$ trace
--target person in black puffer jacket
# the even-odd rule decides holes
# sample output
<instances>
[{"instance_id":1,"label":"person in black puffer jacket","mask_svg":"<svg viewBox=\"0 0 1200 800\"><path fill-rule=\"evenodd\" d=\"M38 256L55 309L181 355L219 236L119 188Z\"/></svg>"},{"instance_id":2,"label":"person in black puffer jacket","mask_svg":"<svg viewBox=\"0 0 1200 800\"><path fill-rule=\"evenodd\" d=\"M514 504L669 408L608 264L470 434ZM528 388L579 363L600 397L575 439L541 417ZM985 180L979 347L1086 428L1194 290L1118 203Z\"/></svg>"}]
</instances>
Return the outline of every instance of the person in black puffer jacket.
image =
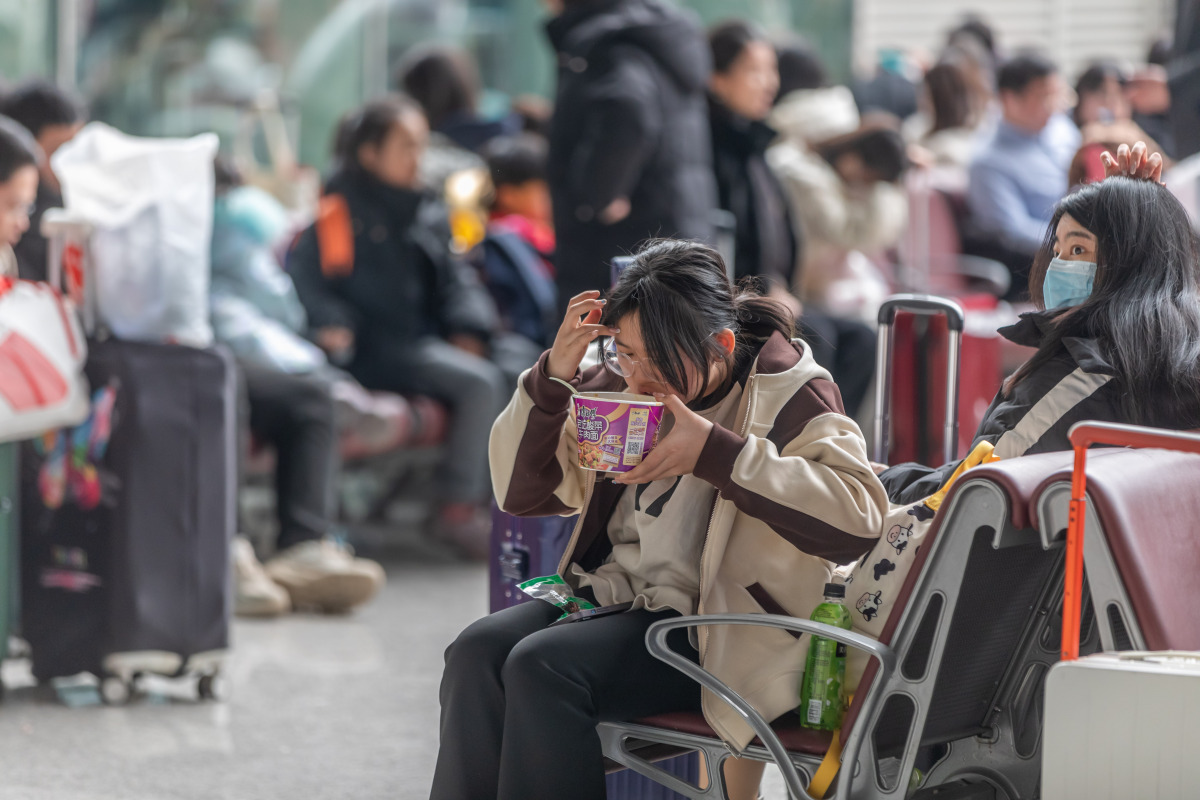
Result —
<instances>
[{"instance_id":1,"label":"person in black puffer jacket","mask_svg":"<svg viewBox=\"0 0 1200 800\"><path fill-rule=\"evenodd\" d=\"M697 22L663 0L562 0L562 12L548 23L547 32L558 57L558 83L548 165L558 243L557 276L561 309L579 292L610 285L609 259L634 252L638 244L654 236L710 240L710 215L716 203L705 101L705 87L709 72L709 53Z\"/></svg>"},{"instance_id":2,"label":"person in black puffer jacket","mask_svg":"<svg viewBox=\"0 0 1200 800\"><path fill-rule=\"evenodd\" d=\"M737 280L751 275L760 281L762 290L798 314L800 305L791 292L800 244L791 221L786 194L766 162L765 152L778 133L764 122L770 112L780 83L774 48L763 34L744 21L727 21L709 30L709 41L715 69L710 81L709 115L719 207L732 213L736 221L734 266Z\"/></svg>"},{"instance_id":3,"label":"person in black puffer jacket","mask_svg":"<svg viewBox=\"0 0 1200 800\"><path fill-rule=\"evenodd\" d=\"M300 236L287 262L318 344L367 389L431 395L449 404L452 413L445 460L440 472L443 535L473 556L486 552L486 507L491 494L487 474L487 439L492 422L503 405L508 385L500 369L488 360L491 335L498 323L494 305L473 271L452 255L446 208L418 186L417 170L429 129L419 105L404 96L394 96L369 103L343 120L336 139L337 170L327 183L317 222Z\"/></svg>"},{"instance_id":4,"label":"person in black puffer jacket","mask_svg":"<svg viewBox=\"0 0 1200 800\"><path fill-rule=\"evenodd\" d=\"M736 222L734 265L737 279L755 277L762 292L786 306L798 318L797 327L819 363L830 371L841 392L845 409L852 415L858 411L872 380L876 340L874 332L860 322L835 318L819 310L802 307L793 292L799 282L797 273L804 256L803 231L794 219L787 194L766 159L766 150L777 139L777 132L764 121L772 110L781 82L775 48L761 31L745 21L733 20L715 26L708 32L714 70L710 80L709 106L714 169L720 208L730 211Z\"/></svg>"},{"instance_id":5,"label":"person in black puffer jacket","mask_svg":"<svg viewBox=\"0 0 1200 800\"><path fill-rule=\"evenodd\" d=\"M1158 181L1154 166L1143 163L1145 152L1142 144L1141 159L1135 156L1129 169L1109 168L1118 175L1080 189L1060 201L1030 274L1030 291L1039 309L1000 333L1016 343L1037 347L1037 352L1004 383L979 426L974 442L992 441L1000 458L1072 449L1067 435L1075 422L1094 420L1179 429L1200 428L1200 246L1181 203ZM936 492L958 464L949 464L935 470L916 464L902 464L883 470L880 477L894 503L913 503Z\"/></svg>"}]
</instances>

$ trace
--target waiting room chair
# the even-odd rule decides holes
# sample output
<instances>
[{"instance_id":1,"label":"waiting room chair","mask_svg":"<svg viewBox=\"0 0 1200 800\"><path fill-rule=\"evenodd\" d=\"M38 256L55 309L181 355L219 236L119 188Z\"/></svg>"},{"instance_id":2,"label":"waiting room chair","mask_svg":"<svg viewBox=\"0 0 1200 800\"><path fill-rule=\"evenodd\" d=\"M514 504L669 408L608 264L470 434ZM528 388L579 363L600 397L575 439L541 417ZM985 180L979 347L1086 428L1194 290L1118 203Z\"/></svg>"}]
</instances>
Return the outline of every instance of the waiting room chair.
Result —
<instances>
[{"instance_id":1,"label":"waiting room chair","mask_svg":"<svg viewBox=\"0 0 1200 800\"><path fill-rule=\"evenodd\" d=\"M944 797L997 800L1035 797L1040 773L1042 684L1059 651L1063 555L1062 542L1045 544L1030 513L1048 478L1070 464L1070 453L1055 453L1003 461L972 470L955 485L934 522L878 643L864 642L840 629L824 629L821 634L864 649L874 657L863 677L840 733L844 746L841 769L830 795L841 800ZM608 758L695 800L725 797L721 766L732 754L698 714L667 714L627 723L603 723L598 730ZM671 628L718 624L761 624L807 632L821 627L806 620L760 615L712 615L663 621L652 626L646 637L652 652L739 709L758 735L742 756L778 763L794 800L808 797L805 790L829 746L830 736L801 728L798 717L790 713L768 725L746 712L744 701L688 660L665 649L665 635ZM653 760L684 750L703 751L709 774L704 789L656 771ZM1090 607L1083 628L1085 653L1100 648ZM921 788L911 793L908 781L919 761L923 772Z\"/></svg>"}]
</instances>

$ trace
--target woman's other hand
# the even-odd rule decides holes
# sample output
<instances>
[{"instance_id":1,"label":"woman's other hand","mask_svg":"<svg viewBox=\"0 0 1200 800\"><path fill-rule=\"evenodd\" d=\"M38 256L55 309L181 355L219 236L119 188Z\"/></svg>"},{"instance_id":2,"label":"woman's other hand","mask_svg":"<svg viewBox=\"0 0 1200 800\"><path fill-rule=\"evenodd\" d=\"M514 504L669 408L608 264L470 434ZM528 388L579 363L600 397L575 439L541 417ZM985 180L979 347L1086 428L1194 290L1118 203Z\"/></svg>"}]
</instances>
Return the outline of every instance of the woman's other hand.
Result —
<instances>
[{"instance_id":1,"label":"woman's other hand","mask_svg":"<svg viewBox=\"0 0 1200 800\"><path fill-rule=\"evenodd\" d=\"M1161 183L1161 178L1163 165L1162 156L1158 153L1149 154L1147 145L1140 141L1131 146L1124 144L1119 145L1115 158L1108 150L1100 155L1105 168L1105 177L1123 176L1143 180L1149 180Z\"/></svg>"},{"instance_id":2,"label":"woman's other hand","mask_svg":"<svg viewBox=\"0 0 1200 800\"><path fill-rule=\"evenodd\" d=\"M547 359L547 373L549 377L569 382L573 378L586 353L588 345L602 334L615 335L619 330L598 324L606 301L600 299L600 291L588 291L572 297Z\"/></svg>"},{"instance_id":3,"label":"woman's other hand","mask_svg":"<svg viewBox=\"0 0 1200 800\"><path fill-rule=\"evenodd\" d=\"M621 484L640 484L693 473L714 424L689 409L677 395L666 396L657 396L666 406L674 418L674 424L669 434L643 459L642 463L629 472L615 475L614 482Z\"/></svg>"}]
</instances>

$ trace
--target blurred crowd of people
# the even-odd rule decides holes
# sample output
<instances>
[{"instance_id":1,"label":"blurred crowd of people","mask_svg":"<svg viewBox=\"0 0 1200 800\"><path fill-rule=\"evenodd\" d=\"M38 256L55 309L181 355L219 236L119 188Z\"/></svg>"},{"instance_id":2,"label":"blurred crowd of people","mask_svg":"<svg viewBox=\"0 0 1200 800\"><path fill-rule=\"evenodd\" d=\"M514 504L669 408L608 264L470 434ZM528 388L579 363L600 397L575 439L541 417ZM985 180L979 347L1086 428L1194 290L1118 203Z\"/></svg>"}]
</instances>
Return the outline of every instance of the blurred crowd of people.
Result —
<instances>
[{"instance_id":1,"label":"blurred crowd of people","mask_svg":"<svg viewBox=\"0 0 1200 800\"><path fill-rule=\"evenodd\" d=\"M341 427L378 423L392 394L430 396L447 406L450 420L436 482L437 534L470 557L486 553L489 528L488 431L520 375L549 346L569 298L611 284L610 260L657 236L719 241L722 229L732 234L724 255L732 275L787 305L820 364L832 372L851 415L861 408L874 367L874 316L880 301L897 286L898 247L911 222L906 176L919 169L952 201L964 252L1001 261L1012 275L1009 299L1018 300L1055 205L1072 186L1103 178L1100 152L1143 139L1169 160L1175 154L1169 128L1164 43L1156 42L1143 65L1098 62L1081 73L1072 93L1052 60L1041 53L1009 53L984 21L973 17L948 33L943 50L931 58L891 52L872 78L836 86L814 48L797 37L775 38L748 21L730 19L703 32L689 15L659 0L567 2L553 5L547 33L557 56L557 90L552 104L524 99L498 119L479 114L480 77L467 52L428 45L410 51L395 69L394 91L346 114L332 137L334 159L315 218L299 224L273 196L243 181L234 165L219 159L212 250L211 315L217 340L233 350L241 367L246 429L277 452L278 553L262 568L247 541L236 546L239 609L246 613L281 614L315 582L336 574L346 607L364 601L383 581L380 568L332 542ZM27 129L39 149L37 186L12 172L4 179L6 256L26 279L46 279L46 243L37 226L42 212L63 203L49 158L87 119L81 102L49 84L35 81L14 86L0 101L0 111ZM464 234L446 208L458 175L487 175L475 199L479 230Z\"/></svg>"}]
</instances>

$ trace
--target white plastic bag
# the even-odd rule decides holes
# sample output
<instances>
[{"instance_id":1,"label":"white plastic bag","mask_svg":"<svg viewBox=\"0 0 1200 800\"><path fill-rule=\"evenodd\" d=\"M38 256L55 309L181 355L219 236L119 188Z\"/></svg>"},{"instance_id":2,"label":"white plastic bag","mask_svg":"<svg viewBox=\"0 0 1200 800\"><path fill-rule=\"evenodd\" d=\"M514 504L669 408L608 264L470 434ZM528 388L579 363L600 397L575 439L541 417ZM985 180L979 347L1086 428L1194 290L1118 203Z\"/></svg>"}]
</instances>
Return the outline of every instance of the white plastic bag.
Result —
<instances>
[{"instance_id":1,"label":"white plastic bag","mask_svg":"<svg viewBox=\"0 0 1200 800\"><path fill-rule=\"evenodd\" d=\"M95 269L95 294L99 316L118 338L154 342L175 342L201 347L211 345L213 336L208 317L209 260L213 209L213 162L219 142L215 134L204 134L188 139L156 139L131 137L101 123L91 123L53 156L52 166L61 183L66 208L96 226L90 247Z\"/></svg>"}]
</instances>

